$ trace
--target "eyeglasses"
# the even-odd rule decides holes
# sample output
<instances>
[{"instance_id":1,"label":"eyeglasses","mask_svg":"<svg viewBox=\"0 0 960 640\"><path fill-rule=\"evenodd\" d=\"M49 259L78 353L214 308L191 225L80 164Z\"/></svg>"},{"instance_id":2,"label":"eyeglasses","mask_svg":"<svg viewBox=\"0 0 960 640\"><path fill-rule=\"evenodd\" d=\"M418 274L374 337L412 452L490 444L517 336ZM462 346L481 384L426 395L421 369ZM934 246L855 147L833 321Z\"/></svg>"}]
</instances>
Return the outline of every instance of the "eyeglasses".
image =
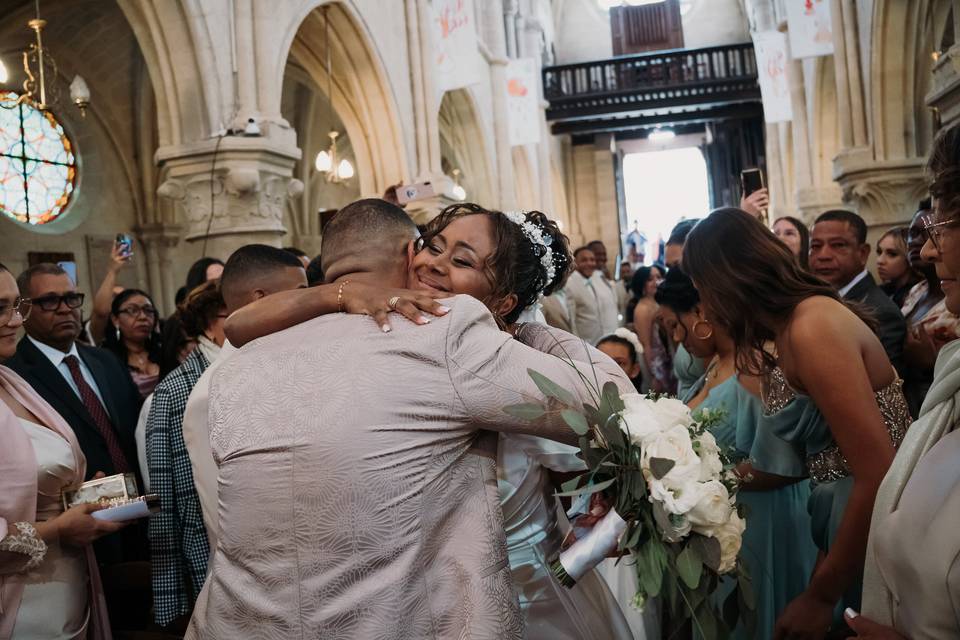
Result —
<instances>
[{"instance_id":1,"label":"eyeglasses","mask_svg":"<svg viewBox=\"0 0 960 640\"><path fill-rule=\"evenodd\" d=\"M943 229L960 223L960 218L952 218L945 221L938 222L936 218L932 213L921 217L921 222L924 234L929 238L938 253L942 253L941 245Z\"/></svg>"},{"instance_id":2,"label":"eyeglasses","mask_svg":"<svg viewBox=\"0 0 960 640\"><path fill-rule=\"evenodd\" d=\"M22 298L18 297L12 304L8 305L4 304L0 304L0 326L5 326L10 322L14 314L16 313L21 316L21 320L26 320L29 316L32 309L33 302L28 298Z\"/></svg>"},{"instance_id":3,"label":"eyeglasses","mask_svg":"<svg viewBox=\"0 0 960 640\"><path fill-rule=\"evenodd\" d=\"M144 306L130 305L130 306L119 309L117 313L130 316L131 318L135 318L141 314L148 318L155 318L157 314L156 309L151 306Z\"/></svg>"},{"instance_id":4,"label":"eyeglasses","mask_svg":"<svg viewBox=\"0 0 960 640\"><path fill-rule=\"evenodd\" d=\"M84 294L74 292L62 295L49 295L34 299L32 303L44 311L51 312L58 310L63 303L70 309L76 309L82 306L85 298Z\"/></svg>"}]
</instances>

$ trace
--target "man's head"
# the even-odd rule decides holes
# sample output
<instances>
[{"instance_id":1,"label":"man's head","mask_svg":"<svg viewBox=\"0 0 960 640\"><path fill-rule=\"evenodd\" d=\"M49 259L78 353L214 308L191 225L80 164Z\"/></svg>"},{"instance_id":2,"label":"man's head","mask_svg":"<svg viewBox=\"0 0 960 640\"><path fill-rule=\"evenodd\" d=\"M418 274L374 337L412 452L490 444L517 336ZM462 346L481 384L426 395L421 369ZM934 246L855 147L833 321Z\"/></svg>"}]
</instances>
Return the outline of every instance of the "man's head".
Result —
<instances>
[{"instance_id":1,"label":"man's head","mask_svg":"<svg viewBox=\"0 0 960 640\"><path fill-rule=\"evenodd\" d=\"M575 250L574 255L575 269L585 278L590 278L596 268L596 263L595 254L588 247L584 246Z\"/></svg>"},{"instance_id":2,"label":"man's head","mask_svg":"<svg viewBox=\"0 0 960 640\"><path fill-rule=\"evenodd\" d=\"M224 267L220 282L221 292L229 314L263 297L281 291L306 287L306 277L303 266L298 258L285 250L261 244L251 244L240 247L232 254Z\"/></svg>"},{"instance_id":3,"label":"man's head","mask_svg":"<svg viewBox=\"0 0 960 640\"><path fill-rule=\"evenodd\" d=\"M843 288L865 269L871 252L871 247L867 242L867 227L863 219L853 212L842 210L831 210L820 215L816 220L811 232L809 261L811 270L817 275L838 289Z\"/></svg>"},{"instance_id":4,"label":"man's head","mask_svg":"<svg viewBox=\"0 0 960 640\"><path fill-rule=\"evenodd\" d=\"M668 239L665 245L664 254L664 262L668 268L673 268L681 265L683 249L687 236L699 220L697 219L680 221L672 230Z\"/></svg>"},{"instance_id":5,"label":"man's head","mask_svg":"<svg viewBox=\"0 0 960 640\"><path fill-rule=\"evenodd\" d=\"M620 266L620 279L628 284L633 274L633 265L628 261L623 261Z\"/></svg>"},{"instance_id":6,"label":"man's head","mask_svg":"<svg viewBox=\"0 0 960 640\"><path fill-rule=\"evenodd\" d=\"M75 285L65 270L57 264L43 263L30 267L16 278L21 297L33 299L32 312L24 323L25 332L38 341L65 352L71 349L81 330L81 307L83 303L83 294L77 292Z\"/></svg>"},{"instance_id":7,"label":"man's head","mask_svg":"<svg viewBox=\"0 0 960 640\"><path fill-rule=\"evenodd\" d=\"M304 251L296 247L291 246L289 247L284 247L284 250L290 253L299 259L305 269L309 266L311 259Z\"/></svg>"},{"instance_id":8,"label":"man's head","mask_svg":"<svg viewBox=\"0 0 960 640\"><path fill-rule=\"evenodd\" d=\"M326 282L331 283L346 275L363 274L373 274L384 287L405 287L407 280L408 261L413 242L419 235L417 227L406 213L397 206L379 198L370 198L356 201L340 209L325 227L321 246L322 268Z\"/></svg>"},{"instance_id":9,"label":"man's head","mask_svg":"<svg viewBox=\"0 0 960 640\"><path fill-rule=\"evenodd\" d=\"M607 264L607 251L603 242L599 240L594 240L587 244L587 248L593 252L596 264L596 268L600 269L606 275L608 267Z\"/></svg>"}]
</instances>

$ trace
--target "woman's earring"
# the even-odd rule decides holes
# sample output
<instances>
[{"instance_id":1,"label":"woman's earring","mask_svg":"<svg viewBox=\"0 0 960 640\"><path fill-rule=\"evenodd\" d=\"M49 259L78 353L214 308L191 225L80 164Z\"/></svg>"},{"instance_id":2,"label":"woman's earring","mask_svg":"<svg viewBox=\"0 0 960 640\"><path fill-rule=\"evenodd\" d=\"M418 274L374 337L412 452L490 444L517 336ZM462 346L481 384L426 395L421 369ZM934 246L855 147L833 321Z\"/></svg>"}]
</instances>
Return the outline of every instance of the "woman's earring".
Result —
<instances>
[{"instance_id":1,"label":"woman's earring","mask_svg":"<svg viewBox=\"0 0 960 640\"><path fill-rule=\"evenodd\" d=\"M694 337L700 340L706 340L712 337L713 333L712 325L707 321L701 319L694 323L691 329L691 333L695 336ZM701 325L706 325L708 328L708 332L704 335L699 335L696 328Z\"/></svg>"},{"instance_id":2,"label":"woman's earring","mask_svg":"<svg viewBox=\"0 0 960 640\"><path fill-rule=\"evenodd\" d=\"M116 325L115 328L115 333L117 341L120 342L121 338L121 333L120 329L118 325Z\"/></svg>"}]
</instances>

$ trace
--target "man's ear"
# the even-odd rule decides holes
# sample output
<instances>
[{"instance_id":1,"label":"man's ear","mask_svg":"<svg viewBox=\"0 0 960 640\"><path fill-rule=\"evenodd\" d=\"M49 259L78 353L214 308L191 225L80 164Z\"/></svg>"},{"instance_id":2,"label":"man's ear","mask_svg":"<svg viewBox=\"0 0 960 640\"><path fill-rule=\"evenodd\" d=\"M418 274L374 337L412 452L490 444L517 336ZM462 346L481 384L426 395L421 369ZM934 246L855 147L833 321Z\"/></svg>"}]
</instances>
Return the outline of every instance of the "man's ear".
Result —
<instances>
[{"instance_id":1,"label":"man's ear","mask_svg":"<svg viewBox=\"0 0 960 640\"><path fill-rule=\"evenodd\" d=\"M861 263L865 266L868 264L869 258L872 252L872 246L868 243L864 243L859 247L859 252Z\"/></svg>"},{"instance_id":2,"label":"man's ear","mask_svg":"<svg viewBox=\"0 0 960 640\"><path fill-rule=\"evenodd\" d=\"M255 289L252 294L254 301L258 300L267 296L269 294L265 290L261 289Z\"/></svg>"}]
</instances>

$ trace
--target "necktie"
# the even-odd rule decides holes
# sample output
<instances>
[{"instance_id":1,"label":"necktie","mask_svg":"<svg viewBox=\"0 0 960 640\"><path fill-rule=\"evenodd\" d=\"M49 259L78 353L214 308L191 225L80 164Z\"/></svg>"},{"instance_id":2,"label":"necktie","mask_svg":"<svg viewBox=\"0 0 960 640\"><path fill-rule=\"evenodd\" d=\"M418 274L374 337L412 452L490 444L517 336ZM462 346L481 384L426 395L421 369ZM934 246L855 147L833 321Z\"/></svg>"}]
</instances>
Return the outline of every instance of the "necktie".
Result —
<instances>
[{"instance_id":1,"label":"necktie","mask_svg":"<svg viewBox=\"0 0 960 640\"><path fill-rule=\"evenodd\" d=\"M65 357L63 361L67 366L78 389L82 401L92 418L95 425L105 441L116 473L125 473L131 471L126 458L121 448L119 441L109 417L107 413L96 394L84 378L80 369L80 363L76 356L70 355Z\"/></svg>"}]
</instances>

